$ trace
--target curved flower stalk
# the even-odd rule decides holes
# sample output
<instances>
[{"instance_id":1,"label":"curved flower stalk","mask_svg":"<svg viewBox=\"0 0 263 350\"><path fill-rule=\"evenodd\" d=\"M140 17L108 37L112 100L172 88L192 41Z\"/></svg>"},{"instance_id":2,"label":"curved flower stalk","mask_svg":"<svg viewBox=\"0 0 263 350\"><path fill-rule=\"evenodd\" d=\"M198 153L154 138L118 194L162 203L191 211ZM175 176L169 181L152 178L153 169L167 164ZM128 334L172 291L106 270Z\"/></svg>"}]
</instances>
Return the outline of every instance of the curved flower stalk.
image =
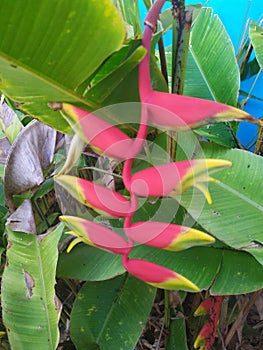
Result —
<instances>
[{"instance_id":1,"label":"curved flower stalk","mask_svg":"<svg viewBox=\"0 0 263 350\"><path fill-rule=\"evenodd\" d=\"M70 194L82 203L98 212L111 218L124 218L123 227L127 240L110 229L89 221L79 218L62 215L61 220L66 223L76 238L69 247L69 251L76 243L81 242L122 255L122 263L126 270L131 274L149 284L166 289L183 289L189 291L198 291L199 289L195 284L176 272L142 259L132 259L128 256L133 249L135 242L171 251L178 251L196 245L214 243L214 238L207 234L198 230L164 222L141 222L133 223L133 217L138 208L138 197L156 196L160 197L177 195L194 186L201 190L210 204L211 197L205 185L210 181L217 181L208 174L232 166L229 161L217 159L201 159L170 163L149 168L132 174L132 166L134 158L141 150L144 145L147 135L148 126L150 122L172 129L187 125L196 126L213 121L240 119L255 121L252 117L232 107L214 102L187 97L153 91L151 87L149 63L150 44L154 28L160 11L165 1L156 0L145 21L145 29L142 42L148 52L139 67L139 86L141 101L141 118L137 137L133 140L120 130L94 114L66 103L50 104L54 108L61 109L66 118L82 139L89 143L98 153L119 160L125 160L123 170L123 181L126 188L130 193L130 200L120 194L94 182L67 175L57 175L55 179L57 183L67 189Z\"/></svg>"},{"instance_id":2,"label":"curved flower stalk","mask_svg":"<svg viewBox=\"0 0 263 350\"><path fill-rule=\"evenodd\" d=\"M221 103L202 99L155 91L151 88L150 67L150 48L152 36L155 28L160 11L166 0L157 0L150 10L144 22L145 26L142 41L143 48L146 48L147 52L139 67L139 76L140 94L141 102L147 104L149 119L152 123L165 129L176 129L180 128L185 129L188 125L192 128L198 127L210 123L234 120L243 120L262 125L263 122L255 118L243 111ZM161 114L160 109L164 111Z\"/></svg>"},{"instance_id":3,"label":"curved flower stalk","mask_svg":"<svg viewBox=\"0 0 263 350\"><path fill-rule=\"evenodd\" d=\"M195 316L206 315L204 314L209 314L209 319L204 325L195 341L194 346L196 348L200 348L200 350L209 350L215 341L216 331L220 314L221 304L222 306L223 296L211 296L202 302L195 312Z\"/></svg>"}]
</instances>

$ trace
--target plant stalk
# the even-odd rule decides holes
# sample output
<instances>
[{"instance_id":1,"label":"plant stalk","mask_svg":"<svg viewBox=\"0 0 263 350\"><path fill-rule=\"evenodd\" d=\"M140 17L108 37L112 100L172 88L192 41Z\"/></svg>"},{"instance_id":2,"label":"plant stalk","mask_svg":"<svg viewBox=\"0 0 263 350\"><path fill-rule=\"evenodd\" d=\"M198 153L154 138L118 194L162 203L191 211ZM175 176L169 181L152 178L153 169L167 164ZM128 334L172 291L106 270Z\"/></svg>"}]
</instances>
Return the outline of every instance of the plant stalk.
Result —
<instances>
[{"instance_id":1,"label":"plant stalk","mask_svg":"<svg viewBox=\"0 0 263 350\"><path fill-rule=\"evenodd\" d=\"M173 40L172 47L173 45L172 56L172 93L180 94L181 95L183 94L187 60L189 43L190 37L190 30L192 22L192 11L184 11L184 5L180 1L175 3L181 3L177 7L173 6L173 14L174 18L173 25Z\"/></svg>"}]
</instances>

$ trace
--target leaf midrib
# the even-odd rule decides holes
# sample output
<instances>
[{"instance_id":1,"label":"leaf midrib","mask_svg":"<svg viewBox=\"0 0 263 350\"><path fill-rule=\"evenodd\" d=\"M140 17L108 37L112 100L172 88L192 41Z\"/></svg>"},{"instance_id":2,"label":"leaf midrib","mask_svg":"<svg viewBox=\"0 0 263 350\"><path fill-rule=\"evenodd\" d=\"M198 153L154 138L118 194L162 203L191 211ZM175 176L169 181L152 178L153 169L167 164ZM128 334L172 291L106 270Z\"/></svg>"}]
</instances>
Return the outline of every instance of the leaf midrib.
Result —
<instances>
[{"instance_id":1,"label":"leaf midrib","mask_svg":"<svg viewBox=\"0 0 263 350\"><path fill-rule=\"evenodd\" d=\"M189 47L189 50L192 55L193 58L196 65L197 66L200 73L210 93L213 98L214 101L218 101L217 100L212 90L211 89L211 88L205 75L203 70L200 65L198 60L197 59L196 55L194 53L193 49Z\"/></svg>"},{"instance_id":2,"label":"leaf midrib","mask_svg":"<svg viewBox=\"0 0 263 350\"><path fill-rule=\"evenodd\" d=\"M75 94L71 91L67 89L65 89L65 87L61 85L57 82L51 79L46 76L42 75L34 70L27 68L29 67L20 63L22 62L13 59L6 55L1 52L0 53L0 61L1 59L11 65L12 64L16 66L27 74L32 76L37 79L52 87L66 95L67 95L76 100L86 105L91 108L96 109L100 108L98 106L92 102L85 99Z\"/></svg>"},{"instance_id":3,"label":"leaf midrib","mask_svg":"<svg viewBox=\"0 0 263 350\"><path fill-rule=\"evenodd\" d=\"M263 212L263 206L262 206L246 196L241 193L233 188L218 180L216 182L218 185L226 190L231 193L238 197L247 203L251 205L257 209Z\"/></svg>"}]
</instances>

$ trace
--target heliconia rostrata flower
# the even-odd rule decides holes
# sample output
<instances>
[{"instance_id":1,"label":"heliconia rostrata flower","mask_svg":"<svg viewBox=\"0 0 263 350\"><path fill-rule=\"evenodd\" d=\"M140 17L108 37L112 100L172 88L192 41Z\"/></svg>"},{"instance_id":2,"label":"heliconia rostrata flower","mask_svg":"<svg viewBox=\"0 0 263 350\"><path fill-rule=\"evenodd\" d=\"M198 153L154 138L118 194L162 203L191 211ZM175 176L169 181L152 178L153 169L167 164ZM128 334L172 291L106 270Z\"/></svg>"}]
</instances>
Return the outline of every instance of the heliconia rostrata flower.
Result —
<instances>
[{"instance_id":1,"label":"heliconia rostrata flower","mask_svg":"<svg viewBox=\"0 0 263 350\"><path fill-rule=\"evenodd\" d=\"M199 291L199 288L193 283L186 278L177 273L170 270L162 266L160 266L148 261L137 259L128 259L127 255L123 255L123 264L125 268L129 273L151 285L162 288L169 289L184 289L190 291Z\"/></svg>"},{"instance_id":2,"label":"heliconia rostrata flower","mask_svg":"<svg viewBox=\"0 0 263 350\"><path fill-rule=\"evenodd\" d=\"M229 161L217 159L201 159L197 160L189 160L174 162L153 167L147 168L132 175L130 183L131 191L138 196L168 196L177 195L183 192L193 185L203 192L208 202L211 203L211 199L209 193L203 183L215 180L208 175L208 170L219 170L226 167L230 167L232 165Z\"/></svg>"},{"instance_id":3,"label":"heliconia rostrata flower","mask_svg":"<svg viewBox=\"0 0 263 350\"><path fill-rule=\"evenodd\" d=\"M199 230L174 224L170 224L163 222L137 222L124 229L125 233L132 241L151 246L158 248L167 250L172 251L177 251L181 250L186 249L194 245L203 244L210 244L215 241L213 237Z\"/></svg>"},{"instance_id":4,"label":"heliconia rostrata flower","mask_svg":"<svg viewBox=\"0 0 263 350\"><path fill-rule=\"evenodd\" d=\"M90 144L97 153L101 153L105 156L120 160L126 159L127 155L129 155L133 147L133 140L126 135L126 134L94 114L75 106L66 103L62 103L61 107L64 113L65 118L76 131L83 140Z\"/></svg>"},{"instance_id":5,"label":"heliconia rostrata flower","mask_svg":"<svg viewBox=\"0 0 263 350\"><path fill-rule=\"evenodd\" d=\"M73 176L65 175L61 175L56 177L56 182L63 187L68 190L69 193L80 202L92 208L99 213L112 218L117 218L124 217L132 213L132 203L127 199L119 193L100 185L88 180L83 179Z\"/></svg>"},{"instance_id":6,"label":"heliconia rostrata flower","mask_svg":"<svg viewBox=\"0 0 263 350\"><path fill-rule=\"evenodd\" d=\"M175 196L194 186L204 194L209 204L212 201L206 185L208 181L215 181L209 174L210 170L214 172L232 165L229 161L217 159L199 159L189 160L150 167L132 174L132 165L134 157L140 152L145 143L148 127L150 123L166 129L175 129L187 126L195 127L212 122L237 119L255 122L254 118L242 111L220 103L155 91L152 91L150 73L150 46L153 32L160 12L165 0L157 0L152 7L146 18L142 44L147 51L146 55L139 65L139 90L141 102L141 117L139 129L135 139L132 139L122 131L93 113L71 105L67 103L50 103L50 107L62 110L63 115L81 139L88 143L98 154L124 162L123 173L123 183L130 194L126 196L97 183L61 173L55 177L57 183L68 191L72 196L85 205L110 218L120 219L124 220L123 227L127 240L122 237L110 228L84 219L72 216L62 216L61 220L67 225L76 238L69 246L69 250L80 241L122 256L123 265L128 272L143 281L157 287L168 289L181 289L189 291L198 291L199 289L195 284L179 274L167 268L145 260L130 258L129 254L133 249L135 243L145 244L156 248L175 251L186 249L195 245L210 244L214 242L214 238L208 234L195 229L163 222L133 222L135 212L138 210L138 197L158 196L156 197Z\"/></svg>"},{"instance_id":7,"label":"heliconia rostrata flower","mask_svg":"<svg viewBox=\"0 0 263 350\"><path fill-rule=\"evenodd\" d=\"M130 250L129 242L122 237L118 234L108 228L93 222L78 217L70 216L61 216L60 220L66 223L68 227L72 230L73 234L77 237L76 240L71 243L68 250L71 250L76 243L82 242L86 243L86 244L110 251L116 254L128 254Z\"/></svg>"}]
</instances>

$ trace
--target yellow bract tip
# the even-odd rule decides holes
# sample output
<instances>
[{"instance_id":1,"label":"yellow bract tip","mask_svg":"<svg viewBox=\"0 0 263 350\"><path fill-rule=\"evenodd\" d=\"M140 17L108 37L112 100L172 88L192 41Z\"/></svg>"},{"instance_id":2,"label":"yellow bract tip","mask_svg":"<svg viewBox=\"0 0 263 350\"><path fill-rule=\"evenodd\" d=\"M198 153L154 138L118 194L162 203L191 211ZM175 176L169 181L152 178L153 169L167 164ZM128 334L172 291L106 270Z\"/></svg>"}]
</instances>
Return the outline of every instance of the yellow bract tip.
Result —
<instances>
[{"instance_id":1,"label":"yellow bract tip","mask_svg":"<svg viewBox=\"0 0 263 350\"><path fill-rule=\"evenodd\" d=\"M198 188L202 192L206 199L209 204L212 204L212 199L210 194L207 188L204 183L207 182L217 182L217 180L210 176L209 177L209 173L218 171L228 167L232 166L231 162L227 160L217 159L197 159L199 160L194 160L192 165L187 172L183 178L180 184L180 190L179 185L175 192L180 193L185 191L192 186Z\"/></svg>"},{"instance_id":2,"label":"yellow bract tip","mask_svg":"<svg viewBox=\"0 0 263 350\"><path fill-rule=\"evenodd\" d=\"M197 188L202 192L206 199L208 203L208 204L212 204L212 199L207 187L204 184L200 183L196 183L193 185Z\"/></svg>"},{"instance_id":3,"label":"yellow bract tip","mask_svg":"<svg viewBox=\"0 0 263 350\"><path fill-rule=\"evenodd\" d=\"M74 247L79 243L83 242L84 241L80 238L75 238L69 245L67 248L67 253L69 253L73 248ZM72 232L69 232L69 234L72 234Z\"/></svg>"},{"instance_id":4,"label":"yellow bract tip","mask_svg":"<svg viewBox=\"0 0 263 350\"><path fill-rule=\"evenodd\" d=\"M201 306L199 306L194 313L194 316L199 316L206 315L207 313L207 311Z\"/></svg>"},{"instance_id":5,"label":"yellow bract tip","mask_svg":"<svg viewBox=\"0 0 263 350\"><path fill-rule=\"evenodd\" d=\"M205 163L208 170L213 169L217 169L221 168L230 167L232 166L232 162L228 161L229 160L215 159L205 159Z\"/></svg>"},{"instance_id":6,"label":"yellow bract tip","mask_svg":"<svg viewBox=\"0 0 263 350\"><path fill-rule=\"evenodd\" d=\"M200 291L200 288L198 287L192 282L188 279L181 275L177 274L179 276L175 278L172 278L168 279L160 284L148 283L160 288L171 290L184 290L189 291L196 292Z\"/></svg>"},{"instance_id":7,"label":"yellow bract tip","mask_svg":"<svg viewBox=\"0 0 263 350\"><path fill-rule=\"evenodd\" d=\"M173 241L170 250L168 246L167 250L175 251L179 251L185 249L198 245L211 244L215 242L215 238L208 234L204 232L192 228L181 234Z\"/></svg>"},{"instance_id":8,"label":"yellow bract tip","mask_svg":"<svg viewBox=\"0 0 263 350\"><path fill-rule=\"evenodd\" d=\"M201 350L204 349L202 350L207 349L204 346L204 345L206 341L207 340L203 337L199 335L198 335L194 343L194 347L195 349L200 348L200 350Z\"/></svg>"}]
</instances>

